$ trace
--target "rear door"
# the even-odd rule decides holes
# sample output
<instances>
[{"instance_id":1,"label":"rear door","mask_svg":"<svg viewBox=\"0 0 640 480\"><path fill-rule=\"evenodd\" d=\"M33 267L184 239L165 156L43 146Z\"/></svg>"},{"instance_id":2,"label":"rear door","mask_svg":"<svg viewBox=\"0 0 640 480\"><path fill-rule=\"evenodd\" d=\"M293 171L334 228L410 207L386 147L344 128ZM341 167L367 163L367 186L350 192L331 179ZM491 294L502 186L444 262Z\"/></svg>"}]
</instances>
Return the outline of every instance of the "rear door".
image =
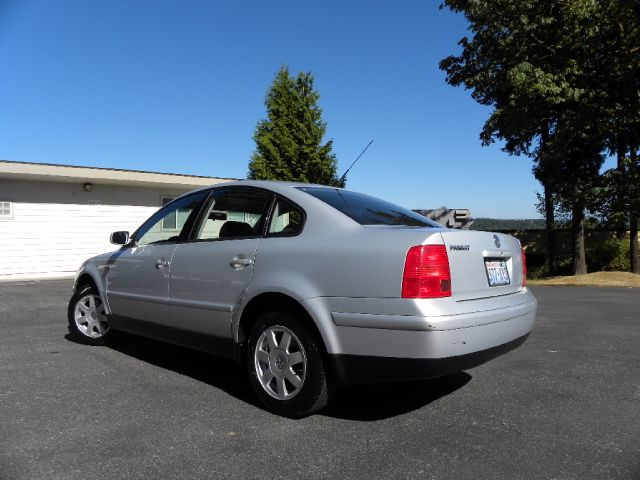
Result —
<instances>
[{"instance_id":1,"label":"rear door","mask_svg":"<svg viewBox=\"0 0 640 480\"><path fill-rule=\"evenodd\" d=\"M517 292L521 289L523 279L522 254L520 242L515 238L508 235L498 233L461 230L450 230L442 232L442 237L446 246L451 271L452 285L452 295L455 300L467 300L511 294Z\"/></svg>"},{"instance_id":2,"label":"rear door","mask_svg":"<svg viewBox=\"0 0 640 480\"><path fill-rule=\"evenodd\" d=\"M229 187L213 191L209 203L191 239L177 247L172 259L169 292L170 312L172 327L201 333L215 337L231 338L231 317L233 309L251 279L257 250L273 195L263 190L244 187Z\"/></svg>"}]
</instances>

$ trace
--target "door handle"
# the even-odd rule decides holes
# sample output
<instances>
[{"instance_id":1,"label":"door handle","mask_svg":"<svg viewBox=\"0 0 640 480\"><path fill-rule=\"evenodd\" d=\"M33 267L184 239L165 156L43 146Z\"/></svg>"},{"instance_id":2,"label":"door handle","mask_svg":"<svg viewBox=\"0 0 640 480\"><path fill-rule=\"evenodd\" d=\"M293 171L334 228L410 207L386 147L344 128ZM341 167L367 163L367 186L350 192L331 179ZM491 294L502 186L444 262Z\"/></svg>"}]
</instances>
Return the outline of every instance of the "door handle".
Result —
<instances>
[{"instance_id":1,"label":"door handle","mask_svg":"<svg viewBox=\"0 0 640 480\"><path fill-rule=\"evenodd\" d=\"M170 262L164 258L159 258L155 263L155 268L158 270L162 270L170 266Z\"/></svg>"},{"instance_id":2,"label":"door handle","mask_svg":"<svg viewBox=\"0 0 640 480\"><path fill-rule=\"evenodd\" d=\"M241 269L254 263L252 259L245 258L241 256L237 256L232 259L229 263L229 265L235 270L239 270Z\"/></svg>"}]
</instances>

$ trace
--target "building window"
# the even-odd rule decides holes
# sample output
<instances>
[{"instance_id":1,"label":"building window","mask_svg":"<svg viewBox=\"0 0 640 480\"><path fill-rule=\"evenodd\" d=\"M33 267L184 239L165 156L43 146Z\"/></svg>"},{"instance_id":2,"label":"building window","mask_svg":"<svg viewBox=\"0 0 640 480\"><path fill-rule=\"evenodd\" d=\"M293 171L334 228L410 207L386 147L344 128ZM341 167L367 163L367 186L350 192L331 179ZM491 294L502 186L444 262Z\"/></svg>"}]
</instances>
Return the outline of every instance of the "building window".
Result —
<instances>
[{"instance_id":1,"label":"building window","mask_svg":"<svg viewBox=\"0 0 640 480\"><path fill-rule=\"evenodd\" d=\"M13 219L13 206L12 202L8 201L0 201L0 219Z\"/></svg>"}]
</instances>

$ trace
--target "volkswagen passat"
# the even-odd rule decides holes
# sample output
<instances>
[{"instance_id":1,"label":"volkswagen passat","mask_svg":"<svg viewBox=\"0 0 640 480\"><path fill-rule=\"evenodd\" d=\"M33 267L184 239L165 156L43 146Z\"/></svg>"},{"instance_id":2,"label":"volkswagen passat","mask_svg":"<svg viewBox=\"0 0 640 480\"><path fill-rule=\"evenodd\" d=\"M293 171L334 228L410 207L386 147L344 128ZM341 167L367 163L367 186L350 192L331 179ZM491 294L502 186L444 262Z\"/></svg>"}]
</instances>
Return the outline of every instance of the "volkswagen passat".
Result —
<instances>
[{"instance_id":1,"label":"volkswagen passat","mask_svg":"<svg viewBox=\"0 0 640 480\"><path fill-rule=\"evenodd\" d=\"M138 334L228 357L245 365L252 387L266 407L284 416L301 417L326 406L335 385L369 381L430 378L473 367L521 345L533 327L537 303L526 285L525 259L518 239L502 234L447 229L418 214L372 196L326 186L275 182L241 181L204 188L181 196L158 211L134 233L114 232L110 241L121 246L117 251L90 259L79 269L68 311L71 333L90 343L107 343L121 331Z\"/></svg>"}]
</instances>

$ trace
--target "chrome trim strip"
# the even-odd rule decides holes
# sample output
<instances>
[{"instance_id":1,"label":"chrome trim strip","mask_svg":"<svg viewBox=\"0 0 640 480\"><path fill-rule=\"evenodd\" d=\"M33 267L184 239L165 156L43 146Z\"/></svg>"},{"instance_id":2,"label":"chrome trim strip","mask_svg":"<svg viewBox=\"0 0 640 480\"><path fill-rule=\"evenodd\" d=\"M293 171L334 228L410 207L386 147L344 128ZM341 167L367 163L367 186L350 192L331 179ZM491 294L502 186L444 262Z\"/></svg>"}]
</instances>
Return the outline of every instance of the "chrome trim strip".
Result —
<instances>
[{"instance_id":1,"label":"chrome trim strip","mask_svg":"<svg viewBox=\"0 0 640 480\"><path fill-rule=\"evenodd\" d=\"M429 324L426 317L414 316L390 315L353 313L332 312L332 317L333 321L336 326L398 330L424 331L429 330L437 330L434 326Z\"/></svg>"},{"instance_id":2,"label":"chrome trim strip","mask_svg":"<svg viewBox=\"0 0 640 480\"><path fill-rule=\"evenodd\" d=\"M169 299L168 302L170 306L184 307L189 308L200 309L205 310L218 311L231 313L233 309L233 305L230 305L221 303L193 300L189 300Z\"/></svg>"},{"instance_id":3,"label":"chrome trim strip","mask_svg":"<svg viewBox=\"0 0 640 480\"><path fill-rule=\"evenodd\" d=\"M148 296L150 295L135 294L124 292L119 292L111 290L107 290L107 297L111 298L112 297L138 301L145 302L164 304L168 304L168 298L166 297Z\"/></svg>"},{"instance_id":4,"label":"chrome trim strip","mask_svg":"<svg viewBox=\"0 0 640 480\"><path fill-rule=\"evenodd\" d=\"M431 317L356 313L332 312L332 318L335 326L408 331L439 331L454 330L491 324L515 319L536 311L537 301L533 301L512 306L491 310L455 315L448 315Z\"/></svg>"},{"instance_id":5,"label":"chrome trim strip","mask_svg":"<svg viewBox=\"0 0 640 480\"><path fill-rule=\"evenodd\" d=\"M110 291L108 295L115 297L138 301L165 304L173 306L185 307L215 311L232 312L233 308L232 305L210 302L191 300L185 300L171 299L167 297L162 297L148 296L144 295Z\"/></svg>"}]
</instances>

